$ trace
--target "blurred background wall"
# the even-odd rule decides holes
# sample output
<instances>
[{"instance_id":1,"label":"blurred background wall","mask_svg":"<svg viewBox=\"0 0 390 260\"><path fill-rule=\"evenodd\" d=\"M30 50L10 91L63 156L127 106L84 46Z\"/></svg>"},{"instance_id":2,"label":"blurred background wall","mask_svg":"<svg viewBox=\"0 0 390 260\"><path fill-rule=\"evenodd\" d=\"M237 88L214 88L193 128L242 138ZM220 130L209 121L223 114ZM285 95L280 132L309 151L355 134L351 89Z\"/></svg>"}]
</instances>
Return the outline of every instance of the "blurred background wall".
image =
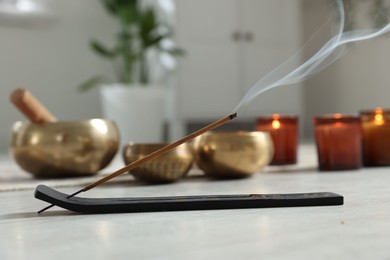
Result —
<instances>
[{"instance_id":1,"label":"blurred background wall","mask_svg":"<svg viewBox=\"0 0 390 260\"><path fill-rule=\"evenodd\" d=\"M312 116L330 113L340 113L355 114L364 109L370 109L378 107L390 108L390 73L387 72L390 64L390 34L388 33L380 37L365 41L353 43L348 46L342 57L329 67L314 77L304 82L305 118L304 136L308 137L312 136ZM304 0L302 3L302 16L303 38L306 39L319 28L334 10L334 6L331 1L316 1ZM356 24L361 20L366 20L370 21L375 14L371 13L374 1L351 1L356 3L371 4L368 6L362 6L362 14L355 12L362 17L357 17ZM323 41L329 39L330 35L324 35L318 40ZM310 57L307 54L305 58Z\"/></svg>"},{"instance_id":2,"label":"blurred background wall","mask_svg":"<svg viewBox=\"0 0 390 260\"><path fill-rule=\"evenodd\" d=\"M84 94L80 94L77 89L78 85L89 77L100 73L108 74L112 73L110 66L90 51L88 44L90 39L95 37L109 43L115 30L115 24L102 8L99 1L93 0L45 1L36 1L47 7L48 11L43 14L35 16L11 16L0 13L0 94L1 98L0 107L0 151L6 152L8 148L8 138L12 124L18 120L25 120L21 114L12 106L8 100L9 95L12 90L19 87L27 88L36 96L61 120L82 119L101 116L97 90Z\"/></svg>"},{"instance_id":3,"label":"blurred background wall","mask_svg":"<svg viewBox=\"0 0 390 260\"><path fill-rule=\"evenodd\" d=\"M13 122L24 119L8 100L9 93L15 88L24 87L30 89L60 120L81 119L101 116L98 91L94 90L80 95L76 86L89 77L97 74L112 75L112 69L109 63L102 60L91 51L88 45L89 39L96 38L109 44L116 31L115 22L108 16L98 0L71 0L63 1L35 0L46 6L49 11L43 17L8 18L0 13L0 95L2 99L0 103L0 153L6 153L10 128ZM310 138L312 134L312 117L317 114L332 113L356 113L362 109L377 107L390 107L389 100L390 90L388 86L390 79L389 67L390 47L390 35L351 45L345 55L331 66L316 76L294 87L284 87L264 95L259 114L272 112L295 113L301 117L303 138ZM272 0L281 6L288 5L291 11L292 5L296 16L280 27L291 33L291 44L278 46L278 59L263 62L271 69L294 53L308 38L315 31L327 20L330 12L334 12L332 1L326 0L315 1L305 0ZM177 120L182 124L199 120L211 120L208 111L200 111L202 116L196 116L187 108L208 107L202 104L207 101L194 99L192 104L180 103L188 109ZM226 109L221 105L226 99L233 103L243 94L241 90L233 96L216 96L216 109ZM191 53L181 63L185 66L205 66L209 64L195 64L199 59ZM243 116L246 121L254 120L256 111L252 109L247 113L243 111ZM273 23L262 27L265 33L274 32ZM255 83L252 72L251 81L245 81L244 89ZM331 34L320 36L319 42L325 42ZM194 23L199 23L202 15L194 15ZM272 17L278 18L277 9L270 11ZM229 71L222 67L219 69L228 77ZM225 7L221 6L214 13L215 17ZM204 10L209 11L207 1L203 1ZM215 22L217 28L220 21L216 18ZM266 4L263 9L268 13ZM180 7L177 12L180 19ZM185 84L179 80L177 84ZM203 30L209 30L206 25ZM244 51L242 45L239 51ZM237 69L243 69L237 64ZM215 111L216 116L221 111ZM177 132L179 136L183 130Z\"/></svg>"}]
</instances>

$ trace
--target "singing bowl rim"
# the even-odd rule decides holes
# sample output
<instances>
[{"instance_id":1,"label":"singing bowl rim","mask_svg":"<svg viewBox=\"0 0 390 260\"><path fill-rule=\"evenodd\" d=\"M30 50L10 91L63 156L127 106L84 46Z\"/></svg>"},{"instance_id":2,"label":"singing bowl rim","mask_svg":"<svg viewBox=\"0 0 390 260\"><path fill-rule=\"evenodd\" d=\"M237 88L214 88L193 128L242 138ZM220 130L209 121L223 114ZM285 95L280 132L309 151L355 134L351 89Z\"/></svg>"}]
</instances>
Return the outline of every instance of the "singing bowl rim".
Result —
<instances>
[{"instance_id":1,"label":"singing bowl rim","mask_svg":"<svg viewBox=\"0 0 390 260\"><path fill-rule=\"evenodd\" d=\"M47 127L64 124L81 124L90 123L96 121L102 121L108 123L110 123L116 125L116 123L115 121L110 119L100 118L96 117L96 118L85 119L75 120L62 120L50 122L36 123L29 121L25 121L19 120L14 122L13 125L14 127L16 124L29 125L40 127Z\"/></svg>"},{"instance_id":2,"label":"singing bowl rim","mask_svg":"<svg viewBox=\"0 0 390 260\"><path fill-rule=\"evenodd\" d=\"M122 157L125 163L130 163L131 161L129 160L130 154L126 154L132 152L129 150L133 147L137 149L138 148L147 148L145 149L144 149L140 152L136 150L133 151L137 153L136 156L143 155L143 157L147 156L147 155L164 147L170 143L141 143L129 142L123 146L122 153ZM189 155L192 159L192 161L194 161L194 157L193 148L191 144L187 143L183 143L175 147L163 154L151 160L157 160L165 157L166 156L170 156L176 154L182 154L184 153ZM145 162L146 165L149 162Z\"/></svg>"},{"instance_id":3,"label":"singing bowl rim","mask_svg":"<svg viewBox=\"0 0 390 260\"><path fill-rule=\"evenodd\" d=\"M129 142L123 145L123 154L127 148L128 149L131 147L140 148L151 149L155 148L154 151L158 150L170 144L171 143L166 142L160 143L156 142L150 143L145 143ZM183 149L184 146L188 147L186 148L191 148L191 144L185 142L173 148L166 153L168 153L176 151L179 149ZM162 156L165 154L161 155Z\"/></svg>"}]
</instances>

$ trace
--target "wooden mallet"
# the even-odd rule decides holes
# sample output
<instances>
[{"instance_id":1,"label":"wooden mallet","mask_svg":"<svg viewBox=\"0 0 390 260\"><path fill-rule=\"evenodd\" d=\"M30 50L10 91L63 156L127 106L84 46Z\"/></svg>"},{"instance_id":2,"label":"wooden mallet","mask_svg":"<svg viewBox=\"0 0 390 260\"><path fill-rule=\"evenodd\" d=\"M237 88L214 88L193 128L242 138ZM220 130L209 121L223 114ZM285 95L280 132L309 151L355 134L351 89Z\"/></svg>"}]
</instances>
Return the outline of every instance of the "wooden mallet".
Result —
<instances>
[{"instance_id":1,"label":"wooden mallet","mask_svg":"<svg viewBox=\"0 0 390 260\"><path fill-rule=\"evenodd\" d=\"M22 88L18 88L11 92L10 96L10 100L27 119L34 123L42 123L53 122L57 121L56 117L46 109L46 107L34 96L28 91Z\"/></svg>"}]
</instances>

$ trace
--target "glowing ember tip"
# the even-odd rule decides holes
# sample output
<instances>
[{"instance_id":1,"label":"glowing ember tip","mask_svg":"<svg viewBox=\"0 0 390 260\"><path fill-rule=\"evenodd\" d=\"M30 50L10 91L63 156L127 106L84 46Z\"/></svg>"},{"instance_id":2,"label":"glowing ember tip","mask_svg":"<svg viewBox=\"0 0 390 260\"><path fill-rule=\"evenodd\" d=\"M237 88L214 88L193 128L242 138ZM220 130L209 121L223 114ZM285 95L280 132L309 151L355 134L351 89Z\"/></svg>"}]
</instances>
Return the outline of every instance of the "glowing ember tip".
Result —
<instances>
[{"instance_id":1,"label":"glowing ember tip","mask_svg":"<svg viewBox=\"0 0 390 260\"><path fill-rule=\"evenodd\" d=\"M230 117L228 118L233 119L237 117L237 113L235 113L228 116Z\"/></svg>"}]
</instances>

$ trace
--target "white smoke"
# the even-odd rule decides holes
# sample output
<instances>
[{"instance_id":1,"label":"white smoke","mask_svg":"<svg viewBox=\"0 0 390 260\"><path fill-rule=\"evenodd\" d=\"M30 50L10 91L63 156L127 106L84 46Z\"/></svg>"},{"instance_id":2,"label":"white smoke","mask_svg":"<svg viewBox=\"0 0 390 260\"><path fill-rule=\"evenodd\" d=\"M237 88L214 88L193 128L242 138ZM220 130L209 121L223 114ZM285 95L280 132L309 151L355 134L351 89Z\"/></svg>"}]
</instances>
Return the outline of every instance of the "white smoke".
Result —
<instances>
[{"instance_id":1,"label":"white smoke","mask_svg":"<svg viewBox=\"0 0 390 260\"><path fill-rule=\"evenodd\" d=\"M293 68L296 63L296 59L302 54L303 50L300 51L284 63L269 73L261 79L247 92L234 110L236 113L243 106L265 91L280 86L293 84L304 80L314 75L325 68L330 65L341 56L345 44L357 41L372 39L390 31L390 23L379 29L357 30L344 32L345 18L344 6L342 0L336 0L340 18L340 26L338 29L338 33L333 37L313 56L297 68Z\"/></svg>"}]
</instances>

